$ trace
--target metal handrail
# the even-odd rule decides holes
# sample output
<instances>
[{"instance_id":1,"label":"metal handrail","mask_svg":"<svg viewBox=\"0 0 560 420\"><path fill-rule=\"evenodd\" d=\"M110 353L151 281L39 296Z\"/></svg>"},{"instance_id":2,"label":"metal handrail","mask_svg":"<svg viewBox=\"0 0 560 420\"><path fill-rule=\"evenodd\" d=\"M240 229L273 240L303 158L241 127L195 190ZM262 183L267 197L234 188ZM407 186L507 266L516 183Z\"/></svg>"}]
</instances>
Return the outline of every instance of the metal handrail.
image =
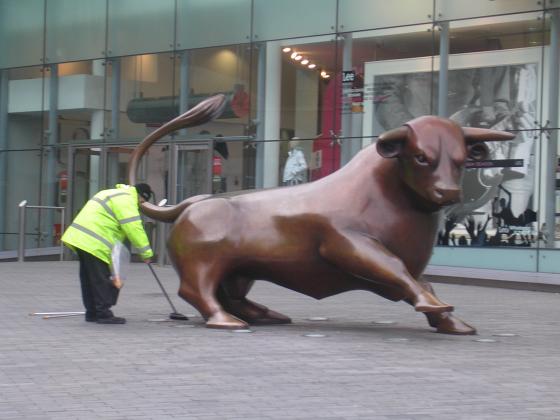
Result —
<instances>
[{"instance_id":1,"label":"metal handrail","mask_svg":"<svg viewBox=\"0 0 560 420\"><path fill-rule=\"evenodd\" d=\"M53 210L61 210L61 228L60 230L61 236L65 229L65 207L51 206L37 206L27 205L27 200L23 200L18 204L19 210L19 229L18 262L24 262L25 256L25 239L26 217L26 209ZM64 249L62 241L60 243L60 261L63 261Z\"/></svg>"}]
</instances>

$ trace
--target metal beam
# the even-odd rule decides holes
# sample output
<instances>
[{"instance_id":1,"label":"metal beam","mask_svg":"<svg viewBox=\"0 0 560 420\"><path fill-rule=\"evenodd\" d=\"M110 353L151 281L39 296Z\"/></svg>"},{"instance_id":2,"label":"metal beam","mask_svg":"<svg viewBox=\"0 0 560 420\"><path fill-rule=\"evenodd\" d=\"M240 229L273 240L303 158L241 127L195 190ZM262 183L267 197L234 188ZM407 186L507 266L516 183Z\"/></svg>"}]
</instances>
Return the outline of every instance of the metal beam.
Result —
<instances>
[{"instance_id":1,"label":"metal beam","mask_svg":"<svg viewBox=\"0 0 560 420\"><path fill-rule=\"evenodd\" d=\"M8 162L6 149L8 149L8 111L9 89L9 77L8 70L0 70L0 231L5 232L6 230L6 217L7 178L7 166ZM3 250L5 245L5 239L3 235L0 239L0 250Z\"/></svg>"},{"instance_id":2,"label":"metal beam","mask_svg":"<svg viewBox=\"0 0 560 420\"><path fill-rule=\"evenodd\" d=\"M550 92L548 104L548 122L547 126L550 127L547 147L546 164L545 220L547 236L546 247L554 247L555 243L556 210L556 170L558 163L558 123L559 101L558 97L559 85L559 77L558 68L559 64L560 14L560 10L556 9L551 11L550 28L550 50L548 68L549 77L548 90Z\"/></svg>"},{"instance_id":3,"label":"metal beam","mask_svg":"<svg viewBox=\"0 0 560 420\"><path fill-rule=\"evenodd\" d=\"M448 80L449 58L449 22L442 22L439 24L440 28L440 55L438 93L438 116L448 118Z\"/></svg>"}]
</instances>

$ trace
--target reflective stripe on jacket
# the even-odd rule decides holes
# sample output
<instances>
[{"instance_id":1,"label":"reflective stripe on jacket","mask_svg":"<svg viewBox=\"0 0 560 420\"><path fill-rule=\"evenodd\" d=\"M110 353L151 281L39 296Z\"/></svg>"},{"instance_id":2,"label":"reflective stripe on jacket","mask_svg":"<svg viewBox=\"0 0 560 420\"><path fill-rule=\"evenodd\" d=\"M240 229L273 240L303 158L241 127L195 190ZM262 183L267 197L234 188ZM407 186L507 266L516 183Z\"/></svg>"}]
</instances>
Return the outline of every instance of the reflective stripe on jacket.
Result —
<instances>
[{"instance_id":1,"label":"reflective stripe on jacket","mask_svg":"<svg viewBox=\"0 0 560 420\"><path fill-rule=\"evenodd\" d=\"M121 184L117 184L115 189L103 190L94 195L85 205L65 232L61 239L63 243L73 250L77 248L87 252L99 258L111 265L111 252L114 244L118 241L122 242L126 236L143 259L151 258L153 254L140 217L137 191L134 187Z\"/></svg>"}]
</instances>

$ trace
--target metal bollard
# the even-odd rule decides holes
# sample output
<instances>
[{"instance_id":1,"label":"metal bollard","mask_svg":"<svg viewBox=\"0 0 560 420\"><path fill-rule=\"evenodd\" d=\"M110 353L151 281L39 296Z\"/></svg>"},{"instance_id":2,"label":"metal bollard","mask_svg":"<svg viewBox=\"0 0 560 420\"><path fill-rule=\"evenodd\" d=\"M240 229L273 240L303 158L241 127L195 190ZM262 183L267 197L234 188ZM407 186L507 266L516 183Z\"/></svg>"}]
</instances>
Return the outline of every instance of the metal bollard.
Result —
<instances>
[{"instance_id":1,"label":"metal bollard","mask_svg":"<svg viewBox=\"0 0 560 420\"><path fill-rule=\"evenodd\" d=\"M166 251L165 243L166 223L158 221L157 224L157 239L156 239L158 259L157 264L158 266L163 267L165 264L165 259ZM163 207L167 205L167 199L162 199L158 204L158 206Z\"/></svg>"},{"instance_id":2,"label":"metal bollard","mask_svg":"<svg viewBox=\"0 0 560 420\"><path fill-rule=\"evenodd\" d=\"M60 234L62 238L62 236L65 230L65 209L63 206L61 209L61 225ZM64 245L62 241L60 239L60 261L63 261L64 259Z\"/></svg>"},{"instance_id":3,"label":"metal bollard","mask_svg":"<svg viewBox=\"0 0 560 420\"><path fill-rule=\"evenodd\" d=\"M27 200L23 200L23 201L19 203L19 234L18 257L18 262L24 262L25 244L25 240L26 214Z\"/></svg>"}]
</instances>

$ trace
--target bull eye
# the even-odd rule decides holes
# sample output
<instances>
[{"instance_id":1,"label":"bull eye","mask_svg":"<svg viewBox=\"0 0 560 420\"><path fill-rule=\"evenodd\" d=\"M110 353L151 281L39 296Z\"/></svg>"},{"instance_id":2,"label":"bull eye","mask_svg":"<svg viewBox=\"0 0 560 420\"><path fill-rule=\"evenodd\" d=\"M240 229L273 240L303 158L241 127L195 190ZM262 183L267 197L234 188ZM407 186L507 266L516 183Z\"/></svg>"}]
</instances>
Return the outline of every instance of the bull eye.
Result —
<instances>
[{"instance_id":1,"label":"bull eye","mask_svg":"<svg viewBox=\"0 0 560 420\"><path fill-rule=\"evenodd\" d=\"M429 164L427 163L429 163L427 158L426 155L422 154L418 154L414 156L415 161L419 164L424 166Z\"/></svg>"},{"instance_id":2,"label":"bull eye","mask_svg":"<svg viewBox=\"0 0 560 420\"><path fill-rule=\"evenodd\" d=\"M488 147L483 143L474 143L467 146L468 154L468 159L475 161L480 161L488 159L490 153Z\"/></svg>"}]
</instances>

